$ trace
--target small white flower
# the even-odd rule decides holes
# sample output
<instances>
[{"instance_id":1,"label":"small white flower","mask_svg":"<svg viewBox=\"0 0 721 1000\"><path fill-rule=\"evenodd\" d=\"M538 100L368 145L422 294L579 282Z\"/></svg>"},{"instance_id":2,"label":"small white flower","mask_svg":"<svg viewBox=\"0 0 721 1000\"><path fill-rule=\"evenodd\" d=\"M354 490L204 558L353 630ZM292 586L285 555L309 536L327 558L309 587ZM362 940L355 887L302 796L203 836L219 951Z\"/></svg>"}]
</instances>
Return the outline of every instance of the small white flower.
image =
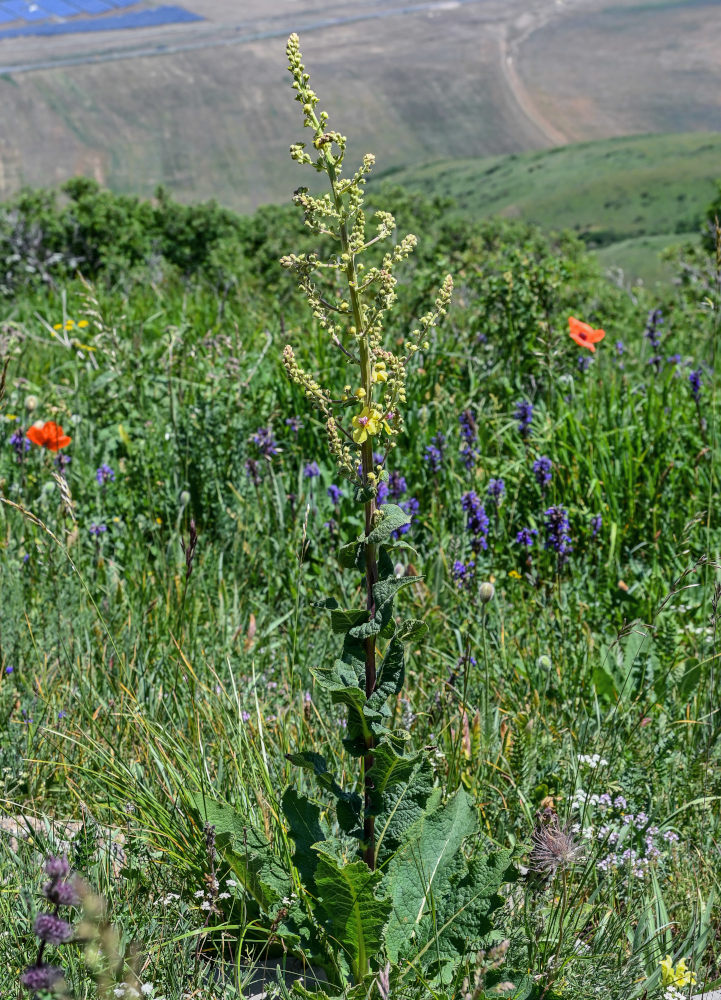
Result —
<instances>
[{"instance_id":1,"label":"small white flower","mask_svg":"<svg viewBox=\"0 0 721 1000\"><path fill-rule=\"evenodd\" d=\"M154 991L154 984L148 982L141 985L141 993L147 996L151 996Z\"/></svg>"},{"instance_id":2,"label":"small white flower","mask_svg":"<svg viewBox=\"0 0 721 1000\"><path fill-rule=\"evenodd\" d=\"M207 900L200 904L200 908L205 911L210 911L211 907L211 903Z\"/></svg>"},{"instance_id":3,"label":"small white flower","mask_svg":"<svg viewBox=\"0 0 721 1000\"><path fill-rule=\"evenodd\" d=\"M204 890L199 890L194 893L194 897L197 898L202 898L206 895Z\"/></svg>"},{"instance_id":4,"label":"small white flower","mask_svg":"<svg viewBox=\"0 0 721 1000\"><path fill-rule=\"evenodd\" d=\"M226 885L230 887L237 887L238 883L235 880L231 879L227 879L226 881Z\"/></svg>"},{"instance_id":5,"label":"small white flower","mask_svg":"<svg viewBox=\"0 0 721 1000\"><path fill-rule=\"evenodd\" d=\"M227 899L231 898L231 894L226 892L224 892L219 894L218 899Z\"/></svg>"}]
</instances>

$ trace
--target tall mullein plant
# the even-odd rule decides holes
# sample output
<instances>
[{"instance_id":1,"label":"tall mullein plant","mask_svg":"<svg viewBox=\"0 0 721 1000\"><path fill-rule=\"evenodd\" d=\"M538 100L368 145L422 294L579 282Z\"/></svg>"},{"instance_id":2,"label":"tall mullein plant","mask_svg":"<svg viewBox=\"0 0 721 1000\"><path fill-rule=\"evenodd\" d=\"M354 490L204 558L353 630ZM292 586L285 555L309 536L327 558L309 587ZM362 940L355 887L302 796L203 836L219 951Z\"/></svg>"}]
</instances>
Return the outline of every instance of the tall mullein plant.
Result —
<instances>
[{"instance_id":1,"label":"tall mullein plant","mask_svg":"<svg viewBox=\"0 0 721 1000\"><path fill-rule=\"evenodd\" d=\"M325 387L298 365L291 345L285 346L284 363L289 379L301 387L309 401L325 420L329 448L341 475L355 485L355 499L364 506L364 532L359 541L341 551L341 562L364 570L366 597L365 614L340 615L334 601L325 603L334 614L334 631L348 625L345 658L352 661L355 647L362 643L364 692L367 705L379 691L378 638L391 638L393 656L403 656L396 644L422 631L421 622L407 622L404 636L392 643L396 631L391 606L396 592L413 579L396 580L388 551L391 535L410 519L397 505L376 505L377 486L388 475L374 461L374 442L381 439L387 456L402 429L408 365L420 347L428 348L426 335L448 308L454 282L447 275L432 310L425 314L405 341L403 354L397 355L383 347L384 324L396 298L394 268L412 253L418 240L409 234L384 254L380 264L366 268L361 258L374 246L391 238L396 220L388 212L375 212L375 234L367 237L362 191L376 158L368 153L352 177L343 178L347 137L328 128L328 113L315 111L318 100L302 61L297 34L292 34L286 49L297 102L302 103L304 126L312 131L311 154L305 142L292 145L291 158L327 175L331 193L313 198L304 187L293 195L311 231L336 241L338 252L325 261L316 253L283 257L280 264L296 274L316 321L343 355L349 374L342 392ZM362 853L367 867L374 871L377 861L373 776L375 740L388 733L354 697L351 708L355 724L347 744L353 753L362 749L363 818ZM341 280L324 282L327 292L316 281L326 273ZM403 682L396 669L395 687ZM336 690L336 700L348 702Z\"/></svg>"},{"instance_id":2,"label":"tall mullein plant","mask_svg":"<svg viewBox=\"0 0 721 1000\"><path fill-rule=\"evenodd\" d=\"M397 533L410 519L397 504L376 505L385 462L374 465L374 444L388 456L402 430L408 365L450 303L452 282L446 278L433 308L417 323L399 356L383 347L383 325L395 298L394 268L410 254L417 240L409 236L380 256L380 264L364 266L363 255L393 233L394 221L388 213L377 212L375 234L368 238L362 205L364 182L374 160L369 155L349 179L342 176L346 138L328 129L328 115L315 113L317 101L302 63L297 36L292 35L287 50L293 82L313 143L292 146L292 156L329 177L330 193L317 198L300 188L295 197L312 231L336 242L337 252L325 261L317 254L284 257L283 264L297 275L316 319L341 354L349 374L344 388L334 392L301 368L290 345L284 351L285 370L324 419L330 451L342 476L353 484L357 503L363 507L363 531L339 550L340 565L365 577L364 608L342 609L333 598L319 603L330 614L331 631L342 638L342 649L336 661L310 667L322 698L347 710L344 749L358 761L357 778L346 788L333 773L330 754L300 750L287 756L292 763L313 773L320 788L334 799L335 817L296 787L285 788L281 804L291 858L230 804L213 800L205 790L188 792L187 804L200 823L214 826L217 850L231 870L248 913L244 947L256 932L259 947L280 940L285 948L324 967L336 995L360 1000L370 995L371 977L382 971L385 982L452 983L468 957L484 944L492 927L491 915L502 903L497 889L510 877L508 852L481 850L476 807L462 787L445 795L436 780L436 759L429 749L412 750L408 733L393 727L393 706L404 684L404 644L418 639L427 627L418 619L395 619L393 605L398 592L419 578L394 575L393 547L403 545Z\"/></svg>"}]
</instances>

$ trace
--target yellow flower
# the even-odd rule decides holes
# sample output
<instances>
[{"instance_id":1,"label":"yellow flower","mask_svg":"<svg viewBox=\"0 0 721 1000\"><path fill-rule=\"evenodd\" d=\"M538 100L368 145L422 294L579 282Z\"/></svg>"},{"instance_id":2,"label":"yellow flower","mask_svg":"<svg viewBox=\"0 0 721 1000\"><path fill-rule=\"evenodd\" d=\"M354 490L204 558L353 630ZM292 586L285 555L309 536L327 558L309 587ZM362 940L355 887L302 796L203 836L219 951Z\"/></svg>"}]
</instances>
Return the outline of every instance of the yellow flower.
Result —
<instances>
[{"instance_id":1,"label":"yellow flower","mask_svg":"<svg viewBox=\"0 0 721 1000\"><path fill-rule=\"evenodd\" d=\"M352 435L354 441L358 444L364 443L368 437L376 435L380 432L382 422L382 413L376 409L365 406L359 415L353 417L352 424L354 428Z\"/></svg>"},{"instance_id":2,"label":"yellow flower","mask_svg":"<svg viewBox=\"0 0 721 1000\"><path fill-rule=\"evenodd\" d=\"M672 985L678 987L682 987L696 984L697 979L694 973L687 969L686 960L682 958L674 968L672 957L669 953L665 959L661 961L660 965L662 974L662 982L664 986Z\"/></svg>"},{"instance_id":3,"label":"yellow flower","mask_svg":"<svg viewBox=\"0 0 721 1000\"><path fill-rule=\"evenodd\" d=\"M514 579L522 579L522 575L515 570L510 570L508 576Z\"/></svg>"},{"instance_id":4,"label":"yellow flower","mask_svg":"<svg viewBox=\"0 0 721 1000\"><path fill-rule=\"evenodd\" d=\"M69 330L73 328L75 324L73 320L67 320L65 324L65 330Z\"/></svg>"},{"instance_id":5,"label":"yellow flower","mask_svg":"<svg viewBox=\"0 0 721 1000\"><path fill-rule=\"evenodd\" d=\"M90 322L86 320L82 320L78 322L77 326L80 328L84 328L88 326Z\"/></svg>"},{"instance_id":6,"label":"yellow flower","mask_svg":"<svg viewBox=\"0 0 721 1000\"><path fill-rule=\"evenodd\" d=\"M57 323L53 325L53 329L57 331L63 329L63 324L61 323Z\"/></svg>"},{"instance_id":7,"label":"yellow flower","mask_svg":"<svg viewBox=\"0 0 721 1000\"><path fill-rule=\"evenodd\" d=\"M385 363L381 361L375 364L372 379L373 383L386 382L388 379Z\"/></svg>"}]
</instances>

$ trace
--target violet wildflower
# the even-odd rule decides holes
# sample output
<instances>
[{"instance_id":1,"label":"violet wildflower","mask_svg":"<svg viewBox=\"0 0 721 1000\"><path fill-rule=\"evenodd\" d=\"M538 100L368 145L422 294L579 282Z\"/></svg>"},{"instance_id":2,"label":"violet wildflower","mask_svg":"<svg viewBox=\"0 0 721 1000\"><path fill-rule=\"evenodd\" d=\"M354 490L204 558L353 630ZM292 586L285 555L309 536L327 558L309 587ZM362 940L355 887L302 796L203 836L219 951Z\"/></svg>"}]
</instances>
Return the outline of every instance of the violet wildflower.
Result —
<instances>
[{"instance_id":1,"label":"violet wildflower","mask_svg":"<svg viewBox=\"0 0 721 1000\"><path fill-rule=\"evenodd\" d=\"M61 475L65 476L65 470L72 460L71 456L64 453L60 453L55 457L54 463Z\"/></svg>"},{"instance_id":2,"label":"violet wildflower","mask_svg":"<svg viewBox=\"0 0 721 1000\"><path fill-rule=\"evenodd\" d=\"M394 471L389 474L388 485L388 495L395 501L399 500L407 491L407 484L405 479L398 471Z\"/></svg>"},{"instance_id":3,"label":"violet wildflower","mask_svg":"<svg viewBox=\"0 0 721 1000\"><path fill-rule=\"evenodd\" d=\"M534 540L538 533L536 528L523 528L517 532L515 540L516 543L527 547L533 546Z\"/></svg>"},{"instance_id":4,"label":"violet wildflower","mask_svg":"<svg viewBox=\"0 0 721 1000\"><path fill-rule=\"evenodd\" d=\"M530 435L530 431L533 415L533 404L529 401L520 401L516 404L515 411L515 417L518 422L518 429L521 437L525 439Z\"/></svg>"},{"instance_id":5,"label":"violet wildflower","mask_svg":"<svg viewBox=\"0 0 721 1000\"><path fill-rule=\"evenodd\" d=\"M389 495L390 490L387 482L381 481L378 485L376 491L376 503L379 505L383 504Z\"/></svg>"},{"instance_id":6,"label":"violet wildflower","mask_svg":"<svg viewBox=\"0 0 721 1000\"><path fill-rule=\"evenodd\" d=\"M442 468L446 443L445 435L439 432L431 439L431 443L425 448L424 460L428 463L430 470L433 474L437 474Z\"/></svg>"},{"instance_id":7,"label":"violet wildflower","mask_svg":"<svg viewBox=\"0 0 721 1000\"><path fill-rule=\"evenodd\" d=\"M379 452L373 452L373 462L374 466L383 465L385 461L385 455Z\"/></svg>"},{"instance_id":8,"label":"violet wildflower","mask_svg":"<svg viewBox=\"0 0 721 1000\"><path fill-rule=\"evenodd\" d=\"M661 355L655 354L648 360L648 364L653 366L657 375L661 371L663 364L663 359Z\"/></svg>"},{"instance_id":9,"label":"violet wildflower","mask_svg":"<svg viewBox=\"0 0 721 1000\"><path fill-rule=\"evenodd\" d=\"M341 489L336 484L331 484L327 490L327 494L330 498L333 504L337 506L339 503L343 495Z\"/></svg>"},{"instance_id":10,"label":"violet wildflower","mask_svg":"<svg viewBox=\"0 0 721 1000\"><path fill-rule=\"evenodd\" d=\"M624 353L625 349L623 342L619 340L615 345L617 354L621 357Z\"/></svg>"},{"instance_id":11,"label":"violet wildflower","mask_svg":"<svg viewBox=\"0 0 721 1000\"><path fill-rule=\"evenodd\" d=\"M677 366L682 363L682 358L681 354L676 353L667 357L667 362L672 365Z\"/></svg>"},{"instance_id":12,"label":"violet wildflower","mask_svg":"<svg viewBox=\"0 0 721 1000\"><path fill-rule=\"evenodd\" d=\"M269 459L280 453L280 449L273 435L271 427L261 427L252 437L253 442L263 456Z\"/></svg>"},{"instance_id":13,"label":"violet wildflower","mask_svg":"<svg viewBox=\"0 0 721 1000\"><path fill-rule=\"evenodd\" d=\"M546 456L541 456L534 461L532 469L536 481L543 491L551 483L553 464L551 460Z\"/></svg>"},{"instance_id":14,"label":"violet wildflower","mask_svg":"<svg viewBox=\"0 0 721 1000\"><path fill-rule=\"evenodd\" d=\"M70 940L73 935L73 930L72 925L53 913L41 913L37 915L34 924L34 932L41 942L52 945L57 946Z\"/></svg>"},{"instance_id":15,"label":"violet wildflower","mask_svg":"<svg viewBox=\"0 0 721 1000\"><path fill-rule=\"evenodd\" d=\"M505 484L503 479L490 478L487 490L488 496L494 500L497 506L500 506L501 500L505 493Z\"/></svg>"},{"instance_id":16,"label":"violet wildflower","mask_svg":"<svg viewBox=\"0 0 721 1000\"><path fill-rule=\"evenodd\" d=\"M556 552L559 557L559 562L564 562L572 550L568 514L565 508L558 506L553 506L544 511L546 536L545 548Z\"/></svg>"},{"instance_id":17,"label":"violet wildflower","mask_svg":"<svg viewBox=\"0 0 721 1000\"><path fill-rule=\"evenodd\" d=\"M101 486L105 486L109 482L115 482L115 472L108 464L104 463L96 470L96 480Z\"/></svg>"},{"instance_id":18,"label":"violet wildflower","mask_svg":"<svg viewBox=\"0 0 721 1000\"><path fill-rule=\"evenodd\" d=\"M20 979L22 985L32 993L50 990L63 979L63 972L60 968L42 963L40 963L25 970Z\"/></svg>"},{"instance_id":19,"label":"violet wildflower","mask_svg":"<svg viewBox=\"0 0 721 1000\"><path fill-rule=\"evenodd\" d=\"M644 335L650 342L655 352L658 348L661 340L662 333L661 328L664 322L661 307L648 312L647 323Z\"/></svg>"},{"instance_id":20,"label":"violet wildflower","mask_svg":"<svg viewBox=\"0 0 721 1000\"><path fill-rule=\"evenodd\" d=\"M688 379L694 400L698 403L700 399L701 390L703 385L702 378L702 370L699 368L690 372Z\"/></svg>"},{"instance_id":21,"label":"violet wildflower","mask_svg":"<svg viewBox=\"0 0 721 1000\"><path fill-rule=\"evenodd\" d=\"M304 426L302 420L297 416L292 416L285 419L285 424L289 427L291 431L297 434L300 429Z\"/></svg>"},{"instance_id":22,"label":"violet wildflower","mask_svg":"<svg viewBox=\"0 0 721 1000\"><path fill-rule=\"evenodd\" d=\"M593 360L590 355L581 355L578 359L578 367L580 372L583 373L587 372L591 365Z\"/></svg>"},{"instance_id":23,"label":"violet wildflower","mask_svg":"<svg viewBox=\"0 0 721 1000\"><path fill-rule=\"evenodd\" d=\"M462 438L464 443L461 449L461 453L465 467L469 470L472 469L478 454L475 444L478 435L477 430L477 426L474 412L469 407L458 416Z\"/></svg>"},{"instance_id":24,"label":"violet wildflower","mask_svg":"<svg viewBox=\"0 0 721 1000\"><path fill-rule=\"evenodd\" d=\"M590 523L591 529L591 537L596 538L600 531L603 523L602 519L602 515L598 514L593 516Z\"/></svg>"},{"instance_id":25,"label":"violet wildflower","mask_svg":"<svg viewBox=\"0 0 721 1000\"><path fill-rule=\"evenodd\" d=\"M471 536L471 548L476 553L487 548L487 536L489 525L489 519L481 502L475 491L468 491L463 496L461 502L462 509L466 512L466 528Z\"/></svg>"},{"instance_id":26,"label":"violet wildflower","mask_svg":"<svg viewBox=\"0 0 721 1000\"><path fill-rule=\"evenodd\" d=\"M107 527L104 523L98 524L93 522L89 528L90 534L97 538L101 535L107 532Z\"/></svg>"},{"instance_id":27,"label":"violet wildflower","mask_svg":"<svg viewBox=\"0 0 721 1000\"><path fill-rule=\"evenodd\" d=\"M456 584L459 589L464 589L469 586L474 576L475 570L475 562L471 560L467 564L459 560L453 562L452 571L452 576Z\"/></svg>"},{"instance_id":28,"label":"violet wildflower","mask_svg":"<svg viewBox=\"0 0 721 1000\"><path fill-rule=\"evenodd\" d=\"M18 461L22 461L23 456L31 447L31 443L20 429L18 430L9 437L9 442L15 451Z\"/></svg>"},{"instance_id":29,"label":"violet wildflower","mask_svg":"<svg viewBox=\"0 0 721 1000\"><path fill-rule=\"evenodd\" d=\"M304 478L312 479L320 476L320 470L318 464L314 461L305 465L303 470L303 474Z\"/></svg>"}]
</instances>

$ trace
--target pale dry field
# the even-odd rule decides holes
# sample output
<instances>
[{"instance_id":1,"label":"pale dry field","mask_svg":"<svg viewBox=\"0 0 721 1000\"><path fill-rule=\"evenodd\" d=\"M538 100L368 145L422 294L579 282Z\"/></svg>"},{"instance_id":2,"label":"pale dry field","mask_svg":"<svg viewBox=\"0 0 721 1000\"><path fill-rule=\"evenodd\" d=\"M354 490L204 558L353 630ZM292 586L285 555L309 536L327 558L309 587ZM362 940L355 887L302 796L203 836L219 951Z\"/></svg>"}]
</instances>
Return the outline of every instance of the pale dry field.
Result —
<instances>
[{"instance_id":1,"label":"pale dry field","mask_svg":"<svg viewBox=\"0 0 721 1000\"><path fill-rule=\"evenodd\" d=\"M635 36L617 32L612 86L600 87L603 70L593 67L592 53L600 44L587 25L603 38L599 0L462 0L408 3L308 0L190 0L185 6L207 18L204 22L121 32L6 40L0 43L0 197L27 185L54 184L81 172L115 188L149 195L162 182L184 200L212 198L244 211L264 202L286 200L303 178L287 156L288 145L302 136L285 69L284 42L290 30L298 30L315 85L334 125L352 137L354 153L376 152L380 170L447 157L474 157L556 145L596 127L600 136L656 129L653 105L664 98L649 92L652 66L672 58L679 43L672 23L689 12L673 7L664 12L662 28L638 51L629 51ZM720 68L696 54L693 71L678 71L676 101L688 112L677 128L716 128L709 91ZM569 57L580 36L590 51ZM624 65L634 86L623 90ZM657 22L646 12L646 26Z\"/></svg>"}]
</instances>

